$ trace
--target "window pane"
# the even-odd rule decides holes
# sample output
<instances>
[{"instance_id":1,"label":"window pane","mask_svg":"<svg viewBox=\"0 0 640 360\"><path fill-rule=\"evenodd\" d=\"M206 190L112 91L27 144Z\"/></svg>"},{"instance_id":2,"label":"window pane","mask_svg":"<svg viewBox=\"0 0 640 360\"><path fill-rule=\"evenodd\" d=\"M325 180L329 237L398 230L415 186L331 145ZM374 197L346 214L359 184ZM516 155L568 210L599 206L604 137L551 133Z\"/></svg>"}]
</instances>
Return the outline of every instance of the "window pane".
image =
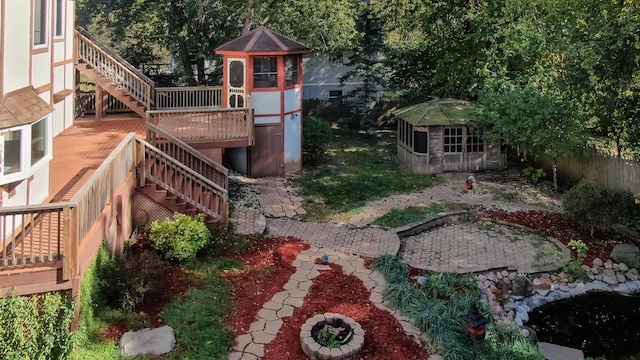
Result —
<instances>
[{"instance_id":1,"label":"window pane","mask_svg":"<svg viewBox=\"0 0 640 360\"><path fill-rule=\"evenodd\" d=\"M244 86L244 66L243 62L239 61L231 61L229 68L229 82L232 87L240 88Z\"/></svg>"},{"instance_id":2,"label":"window pane","mask_svg":"<svg viewBox=\"0 0 640 360\"><path fill-rule=\"evenodd\" d=\"M47 29L46 15L47 9L46 4L47 4L46 0L34 0L34 14L33 18L34 22L33 33L33 45L41 45L46 43L46 27Z\"/></svg>"},{"instance_id":3,"label":"window pane","mask_svg":"<svg viewBox=\"0 0 640 360\"><path fill-rule=\"evenodd\" d=\"M462 151L463 138L462 134L463 130L461 127L449 127L444 129L444 142L443 149L445 153L461 153Z\"/></svg>"},{"instance_id":4,"label":"window pane","mask_svg":"<svg viewBox=\"0 0 640 360\"><path fill-rule=\"evenodd\" d=\"M47 146L46 141L47 123L45 119L43 119L36 123L31 126L31 165L34 165L41 159L46 155Z\"/></svg>"},{"instance_id":5,"label":"window pane","mask_svg":"<svg viewBox=\"0 0 640 360\"><path fill-rule=\"evenodd\" d=\"M254 60L254 87L256 88L277 87L277 57L255 57Z\"/></svg>"},{"instance_id":6,"label":"window pane","mask_svg":"<svg viewBox=\"0 0 640 360\"><path fill-rule=\"evenodd\" d=\"M299 83L299 56L285 56L285 78L287 86L294 85Z\"/></svg>"},{"instance_id":7,"label":"window pane","mask_svg":"<svg viewBox=\"0 0 640 360\"><path fill-rule=\"evenodd\" d=\"M64 8L64 1L62 0L56 0L56 4L55 31L55 36L62 36L63 34L64 12L63 14Z\"/></svg>"},{"instance_id":8,"label":"window pane","mask_svg":"<svg viewBox=\"0 0 640 360\"><path fill-rule=\"evenodd\" d=\"M21 130L16 130L12 131L9 131L4 134L4 158L3 160L4 174L7 175L20 172L21 170Z\"/></svg>"},{"instance_id":9,"label":"window pane","mask_svg":"<svg viewBox=\"0 0 640 360\"><path fill-rule=\"evenodd\" d=\"M414 152L419 153L426 154L428 149L427 144L427 132L417 131L413 131L414 137Z\"/></svg>"}]
</instances>

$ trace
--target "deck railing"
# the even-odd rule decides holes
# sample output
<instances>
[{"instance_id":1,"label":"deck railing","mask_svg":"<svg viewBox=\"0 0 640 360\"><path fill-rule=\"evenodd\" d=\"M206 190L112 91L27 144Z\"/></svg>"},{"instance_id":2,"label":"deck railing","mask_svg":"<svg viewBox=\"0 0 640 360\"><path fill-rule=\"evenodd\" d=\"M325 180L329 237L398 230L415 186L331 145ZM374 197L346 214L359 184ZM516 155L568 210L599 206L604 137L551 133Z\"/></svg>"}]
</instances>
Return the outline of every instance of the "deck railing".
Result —
<instances>
[{"instance_id":1,"label":"deck railing","mask_svg":"<svg viewBox=\"0 0 640 360\"><path fill-rule=\"evenodd\" d=\"M254 118L252 109L244 108L216 109L194 109L184 110L161 110L147 111L147 121L162 129L166 132L186 142L197 141L220 141L240 139L250 139L250 143L253 143Z\"/></svg>"},{"instance_id":2,"label":"deck railing","mask_svg":"<svg viewBox=\"0 0 640 360\"><path fill-rule=\"evenodd\" d=\"M224 167L203 156L200 152L162 129L148 122L147 123L147 133L146 138L149 143L183 164L209 179L219 186L222 190L228 189L228 170Z\"/></svg>"},{"instance_id":3,"label":"deck railing","mask_svg":"<svg viewBox=\"0 0 640 360\"><path fill-rule=\"evenodd\" d=\"M114 84L123 89L126 93L134 98L148 109L152 107L154 82L119 56L110 50L82 28L77 28L75 32L76 44L78 58L86 63L106 77Z\"/></svg>"},{"instance_id":4,"label":"deck railing","mask_svg":"<svg viewBox=\"0 0 640 360\"><path fill-rule=\"evenodd\" d=\"M221 221L226 221L228 202L227 190L176 160L152 145L138 138L137 143L141 155L145 159L138 165L138 174L141 182L148 179L176 196L197 210Z\"/></svg>"},{"instance_id":5,"label":"deck railing","mask_svg":"<svg viewBox=\"0 0 640 360\"><path fill-rule=\"evenodd\" d=\"M14 268L18 266L52 263L62 259L62 280L69 280L78 275L79 267L78 249L83 245L82 241L86 239L107 205L115 203L114 194L130 173L137 169L136 178L143 180L149 179L176 195L195 208L221 221L227 222L228 212L228 193L226 188L219 185L150 144L131 133L125 137L70 201L26 206L0 207L0 230L2 246L0 250L0 268ZM226 168L216 170L220 182L227 183ZM207 166L193 161L194 166L208 171ZM177 151L173 147L167 149Z\"/></svg>"},{"instance_id":6,"label":"deck railing","mask_svg":"<svg viewBox=\"0 0 640 360\"><path fill-rule=\"evenodd\" d=\"M81 91L77 90L75 94L76 102L76 117L81 117L87 114L96 114L96 107L95 109L96 102L96 91ZM133 111L130 108L111 94L107 93L107 98L104 104L107 108L103 111L107 114L120 113L129 113Z\"/></svg>"},{"instance_id":7,"label":"deck railing","mask_svg":"<svg viewBox=\"0 0 640 360\"><path fill-rule=\"evenodd\" d=\"M222 106L222 86L200 86L198 87L164 87L155 89L156 98L155 99L155 110L178 109L203 108L218 108Z\"/></svg>"},{"instance_id":8,"label":"deck railing","mask_svg":"<svg viewBox=\"0 0 640 360\"><path fill-rule=\"evenodd\" d=\"M0 264L4 267L12 267L31 264L46 263L62 259L63 280L71 280L78 272L78 249L99 217L107 203L112 202L114 193L127 176L135 167L135 134L131 133L121 142L70 201L36 205L5 207L0 208L0 223L2 227L3 244Z\"/></svg>"}]
</instances>

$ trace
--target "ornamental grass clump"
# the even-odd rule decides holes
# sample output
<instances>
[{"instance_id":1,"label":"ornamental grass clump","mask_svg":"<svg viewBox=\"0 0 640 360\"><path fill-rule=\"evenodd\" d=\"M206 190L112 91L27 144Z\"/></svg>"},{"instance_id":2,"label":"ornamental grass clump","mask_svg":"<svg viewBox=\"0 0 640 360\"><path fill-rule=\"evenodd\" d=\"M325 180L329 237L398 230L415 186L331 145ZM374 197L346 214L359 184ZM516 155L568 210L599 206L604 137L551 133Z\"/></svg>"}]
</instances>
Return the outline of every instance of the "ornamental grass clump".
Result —
<instances>
[{"instance_id":1,"label":"ornamental grass clump","mask_svg":"<svg viewBox=\"0 0 640 360\"><path fill-rule=\"evenodd\" d=\"M178 262L183 262L189 259L195 258L197 252L207 246L211 239L211 234L204 221L204 216L200 214L193 216L189 216L184 214L177 213L170 219L159 221L155 221L151 224L150 239L153 247L163 255L165 259Z\"/></svg>"},{"instance_id":2,"label":"ornamental grass clump","mask_svg":"<svg viewBox=\"0 0 640 360\"><path fill-rule=\"evenodd\" d=\"M479 347L474 346L464 318L475 304L485 317L491 318L489 308L481 302L475 276L471 274L438 273L432 274L421 274L419 282L412 283L409 278L409 268L395 256L386 255L379 258L372 264L372 268L382 273L388 284L384 294L384 304L410 318L413 324L426 334L435 346L438 353L447 359L472 359L495 360L507 359L542 360L542 356L535 345L520 335L519 329L515 326L491 324L487 325L487 337L483 345Z\"/></svg>"}]
</instances>

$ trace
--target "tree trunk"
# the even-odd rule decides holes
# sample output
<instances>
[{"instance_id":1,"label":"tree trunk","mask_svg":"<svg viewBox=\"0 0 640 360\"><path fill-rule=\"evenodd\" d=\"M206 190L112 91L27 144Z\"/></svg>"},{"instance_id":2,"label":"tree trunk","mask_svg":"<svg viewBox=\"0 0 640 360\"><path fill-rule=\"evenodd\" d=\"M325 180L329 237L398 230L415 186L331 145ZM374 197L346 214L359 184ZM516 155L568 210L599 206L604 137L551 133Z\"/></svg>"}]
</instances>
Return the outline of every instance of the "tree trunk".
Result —
<instances>
[{"instance_id":1,"label":"tree trunk","mask_svg":"<svg viewBox=\"0 0 640 360\"><path fill-rule=\"evenodd\" d=\"M251 29L251 25L253 21L254 15L254 0L247 0L246 15L241 35L244 35L248 33Z\"/></svg>"},{"instance_id":2,"label":"tree trunk","mask_svg":"<svg viewBox=\"0 0 640 360\"><path fill-rule=\"evenodd\" d=\"M204 58L202 57L198 57L197 62L197 70L198 84L201 85L206 85L205 72Z\"/></svg>"},{"instance_id":3,"label":"tree trunk","mask_svg":"<svg viewBox=\"0 0 640 360\"><path fill-rule=\"evenodd\" d=\"M194 86L196 83L192 66L191 64L189 52L186 40L182 34L181 36L183 25L184 27L185 22L183 9L184 5L181 0L171 0L170 9L171 15L169 18L170 31L173 31L173 34L178 45L179 54L183 67L184 76L189 86Z\"/></svg>"},{"instance_id":4,"label":"tree trunk","mask_svg":"<svg viewBox=\"0 0 640 360\"><path fill-rule=\"evenodd\" d=\"M557 159L554 159L553 162L552 171L553 179L554 191L558 192L557 174Z\"/></svg>"}]
</instances>

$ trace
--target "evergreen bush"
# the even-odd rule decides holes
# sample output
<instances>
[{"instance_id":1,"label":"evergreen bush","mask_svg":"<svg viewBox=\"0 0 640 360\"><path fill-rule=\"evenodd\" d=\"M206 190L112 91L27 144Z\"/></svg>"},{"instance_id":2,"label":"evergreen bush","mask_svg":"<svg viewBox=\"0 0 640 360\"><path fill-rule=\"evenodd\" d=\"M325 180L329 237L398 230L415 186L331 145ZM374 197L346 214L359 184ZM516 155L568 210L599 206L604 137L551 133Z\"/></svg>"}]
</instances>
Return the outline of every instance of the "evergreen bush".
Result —
<instances>
[{"instance_id":1,"label":"evergreen bush","mask_svg":"<svg viewBox=\"0 0 640 360\"><path fill-rule=\"evenodd\" d=\"M211 234L204 221L204 216L200 214L193 216L189 216L184 214L177 213L170 219L159 221L154 221L151 225L150 239L153 247L161 253L167 260L181 262L194 258L198 251L206 247L211 240Z\"/></svg>"},{"instance_id":2,"label":"evergreen bush","mask_svg":"<svg viewBox=\"0 0 640 360\"><path fill-rule=\"evenodd\" d=\"M303 136L304 140L303 145L303 163L306 165L316 165L320 164L326 160L326 151L331 138L331 125L325 120L318 117L311 116L304 119L303 130Z\"/></svg>"}]
</instances>

